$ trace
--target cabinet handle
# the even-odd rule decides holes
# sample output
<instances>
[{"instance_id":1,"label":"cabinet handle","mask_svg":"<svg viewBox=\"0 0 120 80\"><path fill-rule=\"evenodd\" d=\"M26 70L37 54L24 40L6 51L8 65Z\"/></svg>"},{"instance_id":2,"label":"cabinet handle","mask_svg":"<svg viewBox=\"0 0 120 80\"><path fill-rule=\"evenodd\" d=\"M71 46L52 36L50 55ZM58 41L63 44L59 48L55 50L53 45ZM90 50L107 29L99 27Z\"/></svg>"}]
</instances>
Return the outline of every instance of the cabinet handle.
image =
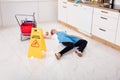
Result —
<instances>
[{"instance_id":1,"label":"cabinet handle","mask_svg":"<svg viewBox=\"0 0 120 80\"><path fill-rule=\"evenodd\" d=\"M67 2L62 2L65 4L67 4Z\"/></svg>"},{"instance_id":2,"label":"cabinet handle","mask_svg":"<svg viewBox=\"0 0 120 80\"><path fill-rule=\"evenodd\" d=\"M68 8L66 6L62 6L64 8Z\"/></svg>"},{"instance_id":3,"label":"cabinet handle","mask_svg":"<svg viewBox=\"0 0 120 80\"><path fill-rule=\"evenodd\" d=\"M107 20L108 18L103 17L99 17L102 19Z\"/></svg>"},{"instance_id":4,"label":"cabinet handle","mask_svg":"<svg viewBox=\"0 0 120 80\"><path fill-rule=\"evenodd\" d=\"M109 14L107 13L109 12L104 11L100 11L103 13Z\"/></svg>"},{"instance_id":5,"label":"cabinet handle","mask_svg":"<svg viewBox=\"0 0 120 80\"><path fill-rule=\"evenodd\" d=\"M76 5L75 3L74 6L78 7L77 3Z\"/></svg>"},{"instance_id":6,"label":"cabinet handle","mask_svg":"<svg viewBox=\"0 0 120 80\"><path fill-rule=\"evenodd\" d=\"M98 29L105 32L107 30L105 30L101 28Z\"/></svg>"}]
</instances>

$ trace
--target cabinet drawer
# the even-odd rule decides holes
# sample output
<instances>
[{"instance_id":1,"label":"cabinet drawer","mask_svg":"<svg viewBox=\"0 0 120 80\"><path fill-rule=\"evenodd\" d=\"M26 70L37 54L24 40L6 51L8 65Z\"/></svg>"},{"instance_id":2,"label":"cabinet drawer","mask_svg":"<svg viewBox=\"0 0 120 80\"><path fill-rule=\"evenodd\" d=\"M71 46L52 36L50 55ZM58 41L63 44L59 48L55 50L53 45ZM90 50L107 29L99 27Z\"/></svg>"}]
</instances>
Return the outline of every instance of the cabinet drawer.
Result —
<instances>
[{"instance_id":1,"label":"cabinet drawer","mask_svg":"<svg viewBox=\"0 0 120 80\"><path fill-rule=\"evenodd\" d=\"M113 43L115 42L115 38L116 30L114 29L108 29L104 27L101 27L97 25L92 25L94 26L92 30L93 35L97 36L103 39Z\"/></svg>"},{"instance_id":2,"label":"cabinet drawer","mask_svg":"<svg viewBox=\"0 0 120 80\"><path fill-rule=\"evenodd\" d=\"M93 24L106 27L109 29L116 29L117 25L118 17L116 18L112 18L104 15L100 15L94 14L93 20Z\"/></svg>"},{"instance_id":3,"label":"cabinet drawer","mask_svg":"<svg viewBox=\"0 0 120 80\"><path fill-rule=\"evenodd\" d=\"M102 9L96 8L94 8L94 13L102 15L107 16L114 18L118 18L119 14L118 12L115 12Z\"/></svg>"}]
</instances>

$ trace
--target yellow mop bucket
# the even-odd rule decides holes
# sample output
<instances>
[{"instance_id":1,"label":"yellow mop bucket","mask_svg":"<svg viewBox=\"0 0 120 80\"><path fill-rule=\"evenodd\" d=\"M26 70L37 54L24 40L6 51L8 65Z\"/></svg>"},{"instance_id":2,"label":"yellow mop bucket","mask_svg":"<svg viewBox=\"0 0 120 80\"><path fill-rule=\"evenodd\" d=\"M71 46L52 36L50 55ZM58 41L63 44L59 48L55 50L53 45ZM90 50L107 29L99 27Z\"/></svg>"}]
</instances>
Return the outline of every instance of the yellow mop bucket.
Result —
<instances>
[{"instance_id":1,"label":"yellow mop bucket","mask_svg":"<svg viewBox=\"0 0 120 80\"><path fill-rule=\"evenodd\" d=\"M32 28L32 30L31 34L29 47L28 56L29 58L33 57L41 59L43 57L42 52L43 54L46 50L46 47L44 39L43 33L41 28Z\"/></svg>"}]
</instances>

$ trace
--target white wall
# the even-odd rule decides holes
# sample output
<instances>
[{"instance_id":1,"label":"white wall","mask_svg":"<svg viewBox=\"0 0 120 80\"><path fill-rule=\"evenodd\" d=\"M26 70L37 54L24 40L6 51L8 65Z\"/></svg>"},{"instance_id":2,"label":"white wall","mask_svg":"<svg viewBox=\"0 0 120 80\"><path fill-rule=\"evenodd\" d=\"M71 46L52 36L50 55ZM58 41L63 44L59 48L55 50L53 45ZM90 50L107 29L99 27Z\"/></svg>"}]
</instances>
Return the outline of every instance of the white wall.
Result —
<instances>
[{"instance_id":1,"label":"white wall","mask_svg":"<svg viewBox=\"0 0 120 80\"><path fill-rule=\"evenodd\" d=\"M16 24L15 15L16 14L32 14L34 12L38 13L37 12L37 8L38 10L37 5L39 3L35 2L2 2L1 7L2 5L1 9L2 8L1 10L2 12L3 26L7 26Z\"/></svg>"},{"instance_id":2,"label":"white wall","mask_svg":"<svg viewBox=\"0 0 120 80\"><path fill-rule=\"evenodd\" d=\"M17 22L14 16L16 15L14 14L32 14L34 11L36 14L36 18L38 19L35 19L39 22L42 22L53 21L57 20L57 0L2 0L1 5L1 9L3 22L3 26L16 25L17 23Z\"/></svg>"},{"instance_id":3,"label":"white wall","mask_svg":"<svg viewBox=\"0 0 120 80\"><path fill-rule=\"evenodd\" d=\"M42 22L45 21L43 22L49 21L53 21L57 20L57 1L55 2L47 1L49 2L39 2L39 10L38 10L40 22Z\"/></svg>"},{"instance_id":4,"label":"white wall","mask_svg":"<svg viewBox=\"0 0 120 80\"><path fill-rule=\"evenodd\" d=\"M1 0L0 2L0 28L2 26L2 22L1 13Z\"/></svg>"},{"instance_id":5,"label":"white wall","mask_svg":"<svg viewBox=\"0 0 120 80\"><path fill-rule=\"evenodd\" d=\"M2 25L1 14L0 12L0 28Z\"/></svg>"}]
</instances>

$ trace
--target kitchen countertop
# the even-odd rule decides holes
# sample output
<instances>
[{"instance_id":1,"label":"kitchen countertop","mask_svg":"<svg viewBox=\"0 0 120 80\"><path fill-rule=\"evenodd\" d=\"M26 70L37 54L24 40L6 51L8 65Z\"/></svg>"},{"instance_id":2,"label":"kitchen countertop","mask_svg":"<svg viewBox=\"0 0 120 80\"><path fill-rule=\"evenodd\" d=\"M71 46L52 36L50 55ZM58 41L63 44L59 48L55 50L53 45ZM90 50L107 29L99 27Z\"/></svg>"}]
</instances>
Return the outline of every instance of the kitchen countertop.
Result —
<instances>
[{"instance_id":1,"label":"kitchen countertop","mask_svg":"<svg viewBox=\"0 0 120 80\"><path fill-rule=\"evenodd\" d=\"M117 10L109 8L101 7L100 5L102 4L98 3L94 4L96 3L86 3L80 2L78 3L77 4L89 6L96 8L98 8L111 11L115 12L119 12L120 14L120 10ZM70 1L72 0L68 1L70 0L67 1L70 2L74 3L74 1Z\"/></svg>"}]
</instances>

